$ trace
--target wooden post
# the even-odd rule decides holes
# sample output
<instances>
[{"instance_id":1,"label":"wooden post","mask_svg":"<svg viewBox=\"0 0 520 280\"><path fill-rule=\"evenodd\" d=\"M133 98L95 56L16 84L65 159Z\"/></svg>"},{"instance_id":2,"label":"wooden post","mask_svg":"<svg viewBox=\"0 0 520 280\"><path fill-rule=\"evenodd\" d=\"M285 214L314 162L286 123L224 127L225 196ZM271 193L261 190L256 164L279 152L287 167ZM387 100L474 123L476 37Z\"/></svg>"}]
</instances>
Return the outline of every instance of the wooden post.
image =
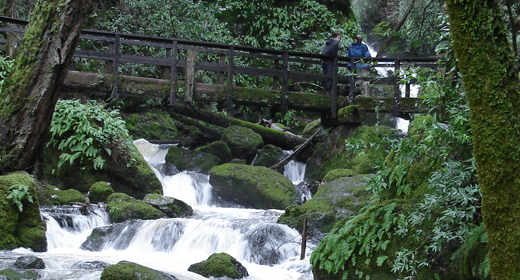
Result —
<instances>
[{"instance_id":1,"label":"wooden post","mask_svg":"<svg viewBox=\"0 0 520 280\"><path fill-rule=\"evenodd\" d=\"M219 84L222 85L224 84L224 72L220 72L219 75ZM225 65L225 55L221 54L220 57L220 63L221 65Z\"/></svg>"},{"instance_id":2,"label":"wooden post","mask_svg":"<svg viewBox=\"0 0 520 280\"><path fill-rule=\"evenodd\" d=\"M287 110L287 103L286 99L288 83L288 52L284 52L283 73L283 78L282 83L283 89L281 99L281 105L282 115L286 115L285 114Z\"/></svg>"},{"instance_id":3,"label":"wooden post","mask_svg":"<svg viewBox=\"0 0 520 280\"><path fill-rule=\"evenodd\" d=\"M279 77L273 77L273 83L272 88L273 90L277 90L278 88ZM279 60L277 59L275 60L274 61L274 70L278 70L280 69Z\"/></svg>"},{"instance_id":4,"label":"wooden post","mask_svg":"<svg viewBox=\"0 0 520 280\"><path fill-rule=\"evenodd\" d=\"M411 87L410 83L407 83L405 87L405 96L406 98L410 98L410 95Z\"/></svg>"},{"instance_id":5,"label":"wooden post","mask_svg":"<svg viewBox=\"0 0 520 280\"><path fill-rule=\"evenodd\" d=\"M306 244L307 238L306 234L307 222L307 216L305 216L304 219L303 223L302 238L301 249L301 253L300 260L302 260L305 258Z\"/></svg>"},{"instance_id":6,"label":"wooden post","mask_svg":"<svg viewBox=\"0 0 520 280\"><path fill-rule=\"evenodd\" d=\"M174 104L176 100L176 82L177 76L176 78L177 58L178 49L177 44L178 44L177 40L174 40L172 46L173 54L172 54L171 75L170 79L171 87L169 102L170 106Z\"/></svg>"},{"instance_id":7,"label":"wooden post","mask_svg":"<svg viewBox=\"0 0 520 280\"><path fill-rule=\"evenodd\" d=\"M167 67L161 66L161 70L163 79L169 79L170 77L171 71L171 67ZM171 48L167 48L166 51L166 58L169 59L171 58L172 49Z\"/></svg>"},{"instance_id":8,"label":"wooden post","mask_svg":"<svg viewBox=\"0 0 520 280\"><path fill-rule=\"evenodd\" d=\"M352 74L349 80L349 85L350 89L349 92L349 96L348 101L349 99L349 104L352 105L354 104L354 100L355 82L355 76L353 75ZM353 74L355 73L355 67L354 58L351 57L350 60L350 65L351 65L350 69L350 73Z\"/></svg>"},{"instance_id":9,"label":"wooden post","mask_svg":"<svg viewBox=\"0 0 520 280\"><path fill-rule=\"evenodd\" d=\"M398 116L398 106L400 98L399 78L396 76L395 75L394 84L394 101L393 116L396 117ZM393 73L398 73L400 69L400 61L398 58L395 62L395 72Z\"/></svg>"},{"instance_id":10,"label":"wooden post","mask_svg":"<svg viewBox=\"0 0 520 280\"><path fill-rule=\"evenodd\" d=\"M229 54L228 74L228 82L229 90L228 94L227 105L228 115L231 115L231 111L233 103L232 104L233 86L233 73L234 53L234 47L230 45Z\"/></svg>"},{"instance_id":11,"label":"wooden post","mask_svg":"<svg viewBox=\"0 0 520 280\"><path fill-rule=\"evenodd\" d=\"M107 66L107 73L109 74L113 74L114 72L114 61L109 60L108 59L106 64ZM115 43L114 42L110 42L109 45L109 53L114 53L115 47L114 48Z\"/></svg>"},{"instance_id":12,"label":"wooden post","mask_svg":"<svg viewBox=\"0 0 520 280\"><path fill-rule=\"evenodd\" d=\"M338 77L338 56L334 56L333 66L333 70L332 89L332 93L333 97L332 99L331 114L331 118L336 120L337 116L337 105L336 107L337 102L338 90L337 91Z\"/></svg>"},{"instance_id":13,"label":"wooden post","mask_svg":"<svg viewBox=\"0 0 520 280\"><path fill-rule=\"evenodd\" d=\"M186 71L185 92L184 101L189 102L193 100L194 89L195 73L196 55L196 51L192 49L188 49L187 52L187 62Z\"/></svg>"},{"instance_id":14,"label":"wooden post","mask_svg":"<svg viewBox=\"0 0 520 280\"><path fill-rule=\"evenodd\" d=\"M111 97L112 99L116 99L119 97L118 90L118 77L119 73L118 70L120 51L120 35L116 34L115 38L114 53L114 75L113 89Z\"/></svg>"}]
</instances>

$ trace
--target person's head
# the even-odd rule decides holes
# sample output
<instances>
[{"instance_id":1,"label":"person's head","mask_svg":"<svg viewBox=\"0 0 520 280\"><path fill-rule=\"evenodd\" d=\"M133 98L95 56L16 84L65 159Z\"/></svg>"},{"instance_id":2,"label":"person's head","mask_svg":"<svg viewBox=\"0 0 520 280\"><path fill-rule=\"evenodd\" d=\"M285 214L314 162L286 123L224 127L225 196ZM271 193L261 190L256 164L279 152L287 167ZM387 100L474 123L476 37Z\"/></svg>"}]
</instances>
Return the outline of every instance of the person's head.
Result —
<instances>
[{"instance_id":1,"label":"person's head","mask_svg":"<svg viewBox=\"0 0 520 280\"><path fill-rule=\"evenodd\" d=\"M338 42L341 41L341 34L337 32L333 32L335 33L332 33L332 38Z\"/></svg>"},{"instance_id":2,"label":"person's head","mask_svg":"<svg viewBox=\"0 0 520 280\"><path fill-rule=\"evenodd\" d=\"M355 36L354 39L355 42L361 43L363 38L362 35L359 34Z\"/></svg>"}]
</instances>

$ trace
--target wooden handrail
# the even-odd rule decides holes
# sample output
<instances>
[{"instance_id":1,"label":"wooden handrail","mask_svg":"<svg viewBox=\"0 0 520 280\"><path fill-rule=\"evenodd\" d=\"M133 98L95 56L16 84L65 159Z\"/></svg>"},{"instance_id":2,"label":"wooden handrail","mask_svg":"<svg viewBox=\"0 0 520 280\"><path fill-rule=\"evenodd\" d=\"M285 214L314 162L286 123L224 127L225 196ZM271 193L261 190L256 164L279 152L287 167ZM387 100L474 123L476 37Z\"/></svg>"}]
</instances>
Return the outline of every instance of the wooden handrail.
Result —
<instances>
[{"instance_id":1,"label":"wooden handrail","mask_svg":"<svg viewBox=\"0 0 520 280\"><path fill-rule=\"evenodd\" d=\"M278 87L277 79L282 79L281 110L284 114L287 109L286 97L288 89L288 80L309 81L324 81L330 78L333 82L333 92L331 100L331 117L336 119L337 84L350 84L350 102L352 102L354 85L356 80L366 80L366 78L337 76L339 69L348 67L349 62L354 66L360 59L365 63L372 63L374 67L394 67L398 68L405 63L421 63L428 67L437 67L438 58L434 57L422 58L409 57L397 58L365 58L333 56L282 50L265 49L247 46L243 46L183 39L101 31L85 29L80 34L81 39L108 43L110 47L109 52L83 50L77 49L74 54L75 57L103 60L113 63L107 71L115 75L111 98L118 98L118 87L119 63L132 62L136 63L154 65L168 69L164 74L166 78L171 80L171 91L169 99L170 104L176 101L175 90L177 85L176 78L177 68L184 68L189 67L185 60L178 60L179 51L192 50L202 53L214 54L221 57L218 63L208 62L196 62L193 70L205 70L220 73L227 73L228 94L227 105L229 113L233 104L233 86L235 74L245 74L259 76L269 76L274 78L273 86ZM332 76L313 72L301 72L295 71L289 67L289 63L299 63L313 65L320 65L323 60L333 61L334 69ZM166 49L166 57L159 57L143 56L120 53L121 46L140 46ZM245 67L234 65L237 57L260 59L272 62L272 68L250 67ZM0 15L0 22L26 26L28 21L8 17ZM382 81L394 84L396 106L399 101L399 78L383 78ZM13 32L23 33L24 29L0 26L0 33ZM223 62L228 58L228 63ZM283 62L282 66L278 62Z\"/></svg>"}]
</instances>

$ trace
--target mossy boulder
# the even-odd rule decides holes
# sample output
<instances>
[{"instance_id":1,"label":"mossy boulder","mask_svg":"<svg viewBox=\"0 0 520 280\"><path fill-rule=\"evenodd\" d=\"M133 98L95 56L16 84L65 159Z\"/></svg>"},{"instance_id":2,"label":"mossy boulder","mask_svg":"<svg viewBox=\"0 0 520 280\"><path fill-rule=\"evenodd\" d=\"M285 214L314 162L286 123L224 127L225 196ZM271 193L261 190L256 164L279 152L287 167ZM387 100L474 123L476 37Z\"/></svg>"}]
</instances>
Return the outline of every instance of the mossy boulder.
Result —
<instances>
[{"instance_id":1,"label":"mossy boulder","mask_svg":"<svg viewBox=\"0 0 520 280\"><path fill-rule=\"evenodd\" d=\"M60 153L56 148L50 147L46 150L43 160L42 168L36 172L43 183L53 185L62 190L73 188L83 193L87 193L92 185L101 181L110 182L115 192L121 192L126 193L134 197L141 199L148 193L162 193L162 186L160 182L153 171L134 145L130 145L125 153L131 153L132 161L112 165L108 159L102 169L94 169L92 164L83 164L75 163L74 165L64 164L57 169Z\"/></svg>"},{"instance_id":2,"label":"mossy boulder","mask_svg":"<svg viewBox=\"0 0 520 280\"><path fill-rule=\"evenodd\" d=\"M165 158L166 162L172 164L180 171L185 171L183 170L198 172L198 173L209 174L210 169L212 168L220 163L221 159L211 154L200 151L190 150L185 149L177 147L170 147Z\"/></svg>"},{"instance_id":3,"label":"mossy boulder","mask_svg":"<svg viewBox=\"0 0 520 280\"><path fill-rule=\"evenodd\" d=\"M105 182L98 182L94 184L93 184L90 189L88 193L88 197L90 201L90 203L94 203L95 204L101 202L105 202L110 195L114 193L114 191L109 183Z\"/></svg>"},{"instance_id":4,"label":"mossy boulder","mask_svg":"<svg viewBox=\"0 0 520 280\"><path fill-rule=\"evenodd\" d=\"M278 220L278 223L285 224L302 232L304 217L307 217L307 229L308 235L320 239L331 230L334 225L338 220L345 219L355 214L369 201L372 194L365 190L367 179L365 175L358 175L350 177L342 177L331 182L320 185L318 190L312 199L300 206L296 205L288 207Z\"/></svg>"},{"instance_id":5,"label":"mossy boulder","mask_svg":"<svg viewBox=\"0 0 520 280\"><path fill-rule=\"evenodd\" d=\"M330 170L344 168L351 168L347 160L347 150L345 144L346 139L352 136L357 126L341 125L333 130L326 139L317 146L312 156L307 161L305 176L307 179L321 181L323 178Z\"/></svg>"},{"instance_id":6,"label":"mossy boulder","mask_svg":"<svg viewBox=\"0 0 520 280\"><path fill-rule=\"evenodd\" d=\"M343 125L334 129L321 145L315 151L307 162L306 173L306 178L319 181L323 179L328 172L335 169L351 169L358 174L367 174L375 172L377 166L383 163L387 155L385 143L383 143L382 139L396 136L390 127L382 126L371 127L367 126L347 125ZM355 144L346 145L350 138L355 139Z\"/></svg>"},{"instance_id":7,"label":"mossy boulder","mask_svg":"<svg viewBox=\"0 0 520 280\"><path fill-rule=\"evenodd\" d=\"M156 270L140 265L136 263L125 261L121 261L116 264L105 267L102 273L100 280L139 280L143 279L166 280L175 280L179 279L172 275Z\"/></svg>"},{"instance_id":8,"label":"mossy boulder","mask_svg":"<svg viewBox=\"0 0 520 280\"><path fill-rule=\"evenodd\" d=\"M11 280L32 280L41 279L39 273L35 271L31 270L21 270L17 271L11 268L5 268L7 269L0 270L0 279Z\"/></svg>"},{"instance_id":9,"label":"mossy boulder","mask_svg":"<svg viewBox=\"0 0 520 280\"><path fill-rule=\"evenodd\" d=\"M334 169L330 171L329 171L324 178L323 181L325 183L331 182L337 179L345 177L350 177L356 175L357 175L357 173L351 169Z\"/></svg>"},{"instance_id":10,"label":"mossy boulder","mask_svg":"<svg viewBox=\"0 0 520 280\"><path fill-rule=\"evenodd\" d=\"M165 214L171 218L183 217L187 217L193 215L193 210L191 206L184 202L180 200L170 197L160 195L156 194L150 194L145 197L143 201L151 205Z\"/></svg>"},{"instance_id":11,"label":"mossy boulder","mask_svg":"<svg viewBox=\"0 0 520 280\"><path fill-rule=\"evenodd\" d=\"M279 173L266 167L237 164L227 163L229 164L220 165L213 168L210 173L210 183L213 187L213 191L219 196L224 199L243 206L261 209L283 209L295 203L298 199L295 189L291 181Z\"/></svg>"},{"instance_id":12,"label":"mossy boulder","mask_svg":"<svg viewBox=\"0 0 520 280\"><path fill-rule=\"evenodd\" d=\"M225 131L222 136L222 141L226 142L229 147L234 158L245 159L250 163L255 156L258 149L262 147L264 143L261 135L253 131L252 129L244 127L232 125L232 126L227 127Z\"/></svg>"},{"instance_id":13,"label":"mossy boulder","mask_svg":"<svg viewBox=\"0 0 520 280\"><path fill-rule=\"evenodd\" d=\"M45 263L44 263L43 259L40 258L35 256L22 256L17 259L14 264L13 267L17 269L45 269L46 267Z\"/></svg>"},{"instance_id":14,"label":"mossy boulder","mask_svg":"<svg viewBox=\"0 0 520 280\"><path fill-rule=\"evenodd\" d=\"M11 174L0 176L0 250L11 250L20 247L24 247L29 248L36 252L43 252L47 250L46 225L41 218L35 182L31 177L26 174L18 173L11 173ZM6 198L11 194L13 190L19 190L19 186L27 187L27 191L21 190L26 193L19 201L22 207L22 212L13 199Z\"/></svg>"},{"instance_id":15,"label":"mossy boulder","mask_svg":"<svg viewBox=\"0 0 520 280\"><path fill-rule=\"evenodd\" d=\"M249 276L246 268L239 262L233 257L225 253L214 253L205 261L191 265L187 270L196 273L206 277L217 277L215 278L224 277L234 279L240 279Z\"/></svg>"},{"instance_id":16,"label":"mossy boulder","mask_svg":"<svg viewBox=\"0 0 520 280\"><path fill-rule=\"evenodd\" d=\"M270 144L267 144L259 150L258 151L257 155L253 163L254 166L259 166L270 167L277 163L282 159L284 158L283 150L280 148ZM278 172L283 173L283 167L279 169L281 170L277 170Z\"/></svg>"},{"instance_id":17,"label":"mossy boulder","mask_svg":"<svg viewBox=\"0 0 520 280\"><path fill-rule=\"evenodd\" d=\"M196 148L195 151L198 151L208 153L218 157L220 160L219 164L227 163L231 161L233 158L231 151L229 147L226 143L226 142L219 140L221 141L216 141L209 144L208 145Z\"/></svg>"},{"instance_id":18,"label":"mossy boulder","mask_svg":"<svg viewBox=\"0 0 520 280\"><path fill-rule=\"evenodd\" d=\"M151 110L141 114L123 114L123 118L129 132L133 139L137 139L142 138L150 140L171 140L178 139L179 135L177 127L181 125L181 124L171 118L168 114L155 110Z\"/></svg>"},{"instance_id":19,"label":"mossy boulder","mask_svg":"<svg viewBox=\"0 0 520 280\"><path fill-rule=\"evenodd\" d=\"M318 131L318 130L322 129L321 123L321 119L318 119L308 123L302 133L302 136L308 138Z\"/></svg>"},{"instance_id":20,"label":"mossy boulder","mask_svg":"<svg viewBox=\"0 0 520 280\"><path fill-rule=\"evenodd\" d=\"M132 219L140 219L144 220L157 219L167 217L164 213L150 205L142 201L122 193L114 193L107 198L107 208L110 218L112 222L117 223Z\"/></svg>"},{"instance_id":21,"label":"mossy boulder","mask_svg":"<svg viewBox=\"0 0 520 280\"><path fill-rule=\"evenodd\" d=\"M77 202L84 203L85 199L82 193L77 190L73 189L69 189L67 190L52 190L52 196L53 204L56 205L69 205L71 201L72 202Z\"/></svg>"}]
</instances>

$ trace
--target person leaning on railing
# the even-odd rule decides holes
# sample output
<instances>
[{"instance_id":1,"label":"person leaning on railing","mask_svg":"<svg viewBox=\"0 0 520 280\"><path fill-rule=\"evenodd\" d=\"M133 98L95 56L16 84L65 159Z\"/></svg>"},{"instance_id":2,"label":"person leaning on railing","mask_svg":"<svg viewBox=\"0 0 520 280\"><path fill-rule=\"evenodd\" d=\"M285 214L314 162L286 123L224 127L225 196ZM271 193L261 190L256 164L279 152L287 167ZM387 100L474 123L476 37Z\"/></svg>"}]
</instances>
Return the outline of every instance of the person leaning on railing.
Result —
<instances>
[{"instance_id":1,"label":"person leaning on railing","mask_svg":"<svg viewBox=\"0 0 520 280\"><path fill-rule=\"evenodd\" d=\"M347 52L346 57L372 57L366 45L362 43L362 36L358 34L354 37L354 41L349 47ZM369 76L369 65L360 63L356 63L357 75L358 77ZM362 80L361 85L365 97L369 96L368 88L368 84ZM350 62L347 67L351 68Z\"/></svg>"},{"instance_id":2,"label":"person leaning on railing","mask_svg":"<svg viewBox=\"0 0 520 280\"><path fill-rule=\"evenodd\" d=\"M336 32L335 32L333 33L332 34L332 38L326 41L326 44L322 52L322 54L326 55L337 56L338 52L338 47L339 43L341 40L341 34ZM333 61L331 60L324 60L322 63L323 74L328 75L332 75L333 69ZM329 79L325 81L325 87L326 93L327 95L331 95L332 85L332 79Z\"/></svg>"}]
</instances>

